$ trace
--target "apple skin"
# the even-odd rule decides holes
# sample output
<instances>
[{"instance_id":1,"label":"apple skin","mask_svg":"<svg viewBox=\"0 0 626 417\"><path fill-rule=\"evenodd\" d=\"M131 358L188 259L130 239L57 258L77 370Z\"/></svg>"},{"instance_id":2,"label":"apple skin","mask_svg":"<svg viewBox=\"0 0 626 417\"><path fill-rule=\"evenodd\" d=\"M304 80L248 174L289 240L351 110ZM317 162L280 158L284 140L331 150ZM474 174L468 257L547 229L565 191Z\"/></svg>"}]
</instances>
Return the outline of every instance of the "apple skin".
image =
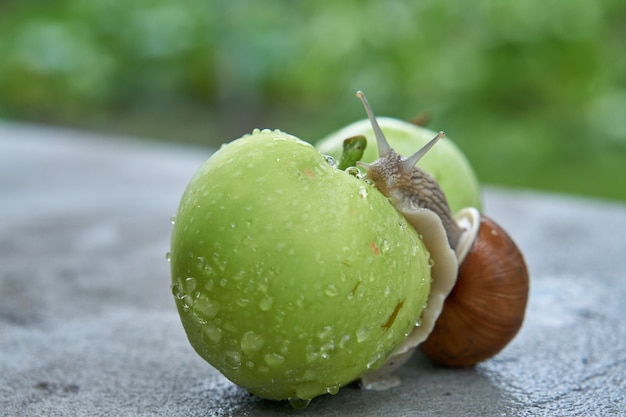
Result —
<instances>
[{"instance_id":1,"label":"apple skin","mask_svg":"<svg viewBox=\"0 0 626 417\"><path fill-rule=\"evenodd\" d=\"M260 397L275 400L307 400L324 393L333 393L368 370L377 368L413 329L421 314L430 290L430 257L420 238L382 194L372 186L331 166L313 146L281 131L257 131L225 145L205 162L194 175L183 194L174 222L170 256L173 294L182 323L191 344L197 353L232 381Z\"/></svg>"},{"instance_id":2,"label":"apple skin","mask_svg":"<svg viewBox=\"0 0 626 417\"><path fill-rule=\"evenodd\" d=\"M471 166L464 155L451 139L446 137L440 141L418 162L418 166L431 175L439 184L445 194L453 214L465 207L473 207L482 210L482 200L478 180ZM378 122L389 144L395 151L404 156L408 156L414 153L435 136L437 132L402 120L385 117L377 117ZM369 120L364 119L353 123L326 137L317 142L316 147L321 153L337 158L341 156L343 141L347 138L359 135L366 135L368 145L362 158L362 162L372 162L378 158L378 154L375 137Z\"/></svg>"}]
</instances>

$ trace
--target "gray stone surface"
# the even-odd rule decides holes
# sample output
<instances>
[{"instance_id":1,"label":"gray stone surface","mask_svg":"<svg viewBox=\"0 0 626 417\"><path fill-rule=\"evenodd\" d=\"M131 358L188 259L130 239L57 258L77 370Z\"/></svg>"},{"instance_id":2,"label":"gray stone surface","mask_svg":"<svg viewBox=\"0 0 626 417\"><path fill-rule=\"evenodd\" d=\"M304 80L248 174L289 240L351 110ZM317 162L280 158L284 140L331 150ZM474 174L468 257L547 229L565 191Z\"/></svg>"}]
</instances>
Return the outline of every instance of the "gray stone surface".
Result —
<instances>
[{"instance_id":1,"label":"gray stone surface","mask_svg":"<svg viewBox=\"0 0 626 417\"><path fill-rule=\"evenodd\" d=\"M438 416L625 415L626 400L626 332L624 300L626 296L626 206L616 204L520 191L486 190L486 211L509 231L525 253L533 280L527 316L520 334L500 355L471 369L453 370L436 368L417 354L400 373L404 384L385 392L362 391L353 385L342 389L338 395L319 397L304 411L293 410L285 403L259 400L229 382L195 354L185 337L170 294L168 265L164 257L169 245L170 221L185 185L210 151L95 136L80 132L0 123L0 415L49 416L161 415L174 416L269 416L279 415L352 416Z\"/></svg>"}]
</instances>

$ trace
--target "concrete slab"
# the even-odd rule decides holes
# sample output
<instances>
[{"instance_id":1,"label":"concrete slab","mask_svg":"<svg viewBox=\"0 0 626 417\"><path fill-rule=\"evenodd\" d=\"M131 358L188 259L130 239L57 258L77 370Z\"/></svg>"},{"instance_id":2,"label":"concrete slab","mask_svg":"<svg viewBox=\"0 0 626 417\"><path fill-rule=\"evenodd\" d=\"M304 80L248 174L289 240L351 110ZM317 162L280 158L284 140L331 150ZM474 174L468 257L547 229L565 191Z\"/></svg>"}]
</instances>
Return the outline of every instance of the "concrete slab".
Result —
<instances>
[{"instance_id":1,"label":"concrete slab","mask_svg":"<svg viewBox=\"0 0 626 417\"><path fill-rule=\"evenodd\" d=\"M626 292L626 207L619 204L528 192L488 189L485 194L486 211L509 231L526 255L533 282L527 317L519 335L501 354L471 369L455 370L437 368L417 354L400 373L403 385L384 392L361 391L356 385L343 388L338 395L319 397L306 410L292 410L287 403L258 400L228 381L196 355L186 339L170 294L168 265L164 256L169 247L170 221L184 187L197 167L209 156L209 151L106 137L59 129L0 123L0 415L45 416L93 415L246 416L304 415L327 416L446 416L625 415L626 401L626 325L624 321Z\"/></svg>"}]
</instances>

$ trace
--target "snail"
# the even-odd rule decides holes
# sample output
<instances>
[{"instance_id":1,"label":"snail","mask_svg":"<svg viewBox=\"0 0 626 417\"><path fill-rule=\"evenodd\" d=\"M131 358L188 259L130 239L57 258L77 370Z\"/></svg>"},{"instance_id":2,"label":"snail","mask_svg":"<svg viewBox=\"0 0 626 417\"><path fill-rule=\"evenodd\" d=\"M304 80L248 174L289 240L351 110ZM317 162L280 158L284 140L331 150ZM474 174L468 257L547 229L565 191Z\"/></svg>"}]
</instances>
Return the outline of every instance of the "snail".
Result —
<instances>
[{"instance_id":1,"label":"snail","mask_svg":"<svg viewBox=\"0 0 626 417\"><path fill-rule=\"evenodd\" d=\"M433 324L416 328L420 335L413 338L412 345L420 343L419 347L423 354L434 362L446 366L457 367L470 366L491 357L501 351L514 337L522 325L528 297L529 285L528 271L522 254L514 242L500 226L474 208L465 208L455 215L449 209L446 198L437 183L431 176L415 165L437 141L445 137L444 133L440 132L422 148L409 157L402 157L390 147L364 94L360 91L356 94L362 101L373 129L378 146L379 158L371 163L357 162L366 172L366 176L420 234L424 228L423 211L431 211L439 220L437 226L425 226L443 228L451 250L455 252L458 268L456 282L444 301L442 310L432 313L437 316Z\"/></svg>"}]
</instances>

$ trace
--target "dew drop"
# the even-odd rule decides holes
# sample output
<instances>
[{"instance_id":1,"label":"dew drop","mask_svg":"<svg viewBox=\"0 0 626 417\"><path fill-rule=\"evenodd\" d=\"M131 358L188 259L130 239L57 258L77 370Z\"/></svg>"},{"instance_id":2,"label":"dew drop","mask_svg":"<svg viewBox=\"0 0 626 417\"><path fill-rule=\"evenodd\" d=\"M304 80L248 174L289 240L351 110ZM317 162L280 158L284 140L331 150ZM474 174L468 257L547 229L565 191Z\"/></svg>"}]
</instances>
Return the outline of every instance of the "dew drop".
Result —
<instances>
[{"instance_id":1,"label":"dew drop","mask_svg":"<svg viewBox=\"0 0 626 417\"><path fill-rule=\"evenodd\" d=\"M241 298L237 301L237 305L239 305L241 307L245 307L249 304L250 300L246 298Z\"/></svg>"},{"instance_id":2,"label":"dew drop","mask_svg":"<svg viewBox=\"0 0 626 417\"><path fill-rule=\"evenodd\" d=\"M325 295L331 297L333 297L337 295L339 291L338 290L336 286L332 284L328 285L330 286L327 286L324 292Z\"/></svg>"},{"instance_id":3,"label":"dew drop","mask_svg":"<svg viewBox=\"0 0 626 417\"><path fill-rule=\"evenodd\" d=\"M269 296L265 296L259 303L259 308L263 311L269 311L271 308L273 304L273 298Z\"/></svg>"},{"instance_id":4,"label":"dew drop","mask_svg":"<svg viewBox=\"0 0 626 417\"><path fill-rule=\"evenodd\" d=\"M358 192L359 197L364 198L365 198L368 196L368 192L365 186L360 186Z\"/></svg>"},{"instance_id":5,"label":"dew drop","mask_svg":"<svg viewBox=\"0 0 626 417\"><path fill-rule=\"evenodd\" d=\"M304 409L310 404L311 400L309 399L293 398L289 398L288 401L291 406L295 409Z\"/></svg>"},{"instance_id":6,"label":"dew drop","mask_svg":"<svg viewBox=\"0 0 626 417\"><path fill-rule=\"evenodd\" d=\"M320 355L323 359L327 359L334 353L335 349L335 345L333 340L332 340L320 347Z\"/></svg>"},{"instance_id":7,"label":"dew drop","mask_svg":"<svg viewBox=\"0 0 626 417\"><path fill-rule=\"evenodd\" d=\"M209 267L208 263L204 257L201 256L196 258L197 262L199 267L204 270L208 270L209 268Z\"/></svg>"},{"instance_id":8,"label":"dew drop","mask_svg":"<svg viewBox=\"0 0 626 417\"><path fill-rule=\"evenodd\" d=\"M198 319L206 321L215 317L219 311L219 305L215 302L205 297L201 297L194 302L193 307L193 311Z\"/></svg>"},{"instance_id":9,"label":"dew drop","mask_svg":"<svg viewBox=\"0 0 626 417\"><path fill-rule=\"evenodd\" d=\"M366 366L369 369L376 368L380 367L381 363L381 361L384 357L384 352L379 352L373 355L368 362Z\"/></svg>"},{"instance_id":10,"label":"dew drop","mask_svg":"<svg viewBox=\"0 0 626 417\"><path fill-rule=\"evenodd\" d=\"M345 349L349 344L351 340L351 336L349 334L345 334L340 340L339 345L341 349Z\"/></svg>"},{"instance_id":11,"label":"dew drop","mask_svg":"<svg viewBox=\"0 0 626 417\"><path fill-rule=\"evenodd\" d=\"M312 398L324 392L325 392L325 385L322 384L316 381L307 381L299 383L295 386L295 391L298 398Z\"/></svg>"},{"instance_id":12,"label":"dew drop","mask_svg":"<svg viewBox=\"0 0 626 417\"><path fill-rule=\"evenodd\" d=\"M174 225L176 221L176 215L175 217L174 215L170 217L170 221L172 225Z\"/></svg>"},{"instance_id":13,"label":"dew drop","mask_svg":"<svg viewBox=\"0 0 626 417\"><path fill-rule=\"evenodd\" d=\"M170 262L171 260L171 253L169 252L168 251L165 255L165 260L166 258L167 262Z\"/></svg>"},{"instance_id":14,"label":"dew drop","mask_svg":"<svg viewBox=\"0 0 626 417\"><path fill-rule=\"evenodd\" d=\"M183 289L182 282L180 278L178 278L176 282L172 284L172 292L173 296L177 299L181 298L183 294Z\"/></svg>"},{"instance_id":15,"label":"dew drop","mask_svg":"<svg viewBox=\"0 0 626 417\"><path fill-rule=\"evenodd\" d=\"M347 174L353 176L357 178L360 178L361 174L360 170L356 167L355 166L351 166L349 167L348 167L343 171Z\"/></svg>"},{"instance_id":16,"label":"dew drop","mask_svg":"<svg viewBox=\"0 0 626 417\"><path fill-rule=\"evenodd\" d=\"M318 352L310 352L310 351L306 353L305 358L305 359L307 363L311 363L315 362L319 359L320 355Z\"/></svg>"},{"instance_id":17,"label":"dew drop","mask_svg":"<svg viewBox=\"0 0 626 417\"><path fill-rule=\"evenodd\" d=\"M335 385L327 387L326 386L326 390L328 394L335 395L339 392L340 386L341 385Z\"/></svg>"},{"instance_id":18,"label":"dew drop","mask_svg":"<svg viewBox=\"0 0 626 417\"><path fill-rule=\"evenodd\" d=\"M269 353L265 355L264 354L264 359L265 363L271 367L276 367L280 365L285 362L285 357L279 354L275 353Z\"/></svg>"},{"instance_id":19,"label":"dew drop","mask_svg":"<svg viewBox=\"0 0 626 417\"><path fill-rule=\"evenodd\" d=\"M324 158L327 163L332 167L336 167L336 163L335 158L329 155L324 155Z\"/></svg>"},{"instance_id":20,"label":"dew drop","mask_svg":"<svg viewBox=\"0 0 626 417\"><path fill-rule=\"evenodd\" d=\"M318 338L323 341L329 339L333 332L333 327L331 326L325 326L318 334Z\"/></svg>"},{"instance_id":21,"label":"dew drop","mask_svg":"<svg viewBox=\"0 0 626 417\"><path fill-rule=\"evenodd\" d=\"M362 327L356 332L357 340L358 343L362 343L370 337L372 331L372 327Z\"/></svg>"},{"instance_id":22,"label":"dew drop","mask_svg":"<svg viewBox=\"0 0 626 417\"><path fill-rule=\"evenodd\" d=\"M261 293L265 293L267 292L269 287L267 278L264 278L263 281L260 281L257 286L257 290ZM263 272L261 271L263 270L259 270L259 273Z\"/></svg>"},{"instance_id":23,"label":"dew drop","mask_svg":"<svg viewBox=\"0 0 626 417\"><path fill-rule=\"evenodd\" d=\"M390 245L388 241L389 240L384 239L382 242L381 246L380 250L381 248L382 253L387 253L390 249Z\"/></svg>"},{"instance_id":24,"label":"dew drop","mask_svg":"<svg viewBox=\"0 0 626 417\"><path fill-rule=\"evenodd\" d=\"M241 356L240 352L236 351L227 351L224 356L224 364L229 368L233 370L237 370L240 368L241 364Z\"/></svg>"},{"instance_id":25,"label":"dew drop","mask_svg":"<svg viewBox=\"0 0 626 417\"><path fill-rule=\"evenodd\" d=\"M192 307L194 302L192 296L187 294L188 295L185 295L180 298L182 310L186 312L189 311L191 307Z\"/></svg>"},{"instance_id":26,"label":"dew drop","mask_svg":"<svg viewBox=\"0 0 626 417\"><path fill-rule=\"evenodd\" d=\"M196 289L197 283L195 278L193 277L187 277L184 284L185 290L187 293L191 293L192 292Z\"/></svg>"},{"instance_id":27,"label":"dew drop","mask_svg":"<svg viewBox=\"0 0 626 417\"><path fill-rule=\"evenodd\" d=\"M253 331L247 331L242 337L240 344L241 348L244 353L249 355L260 350L265 342L263 336L258 334Z\"/></svg>"},{"instance_id":28,"label":"dew drop","mask_svg":"<svg viewBox=\"0 0 626 417\"><path fill-rule=\"evenodd\" d=\"M238 331L237 327L231 322L225 322L223 325L224 330L229 331L227 332L237 333Z\"/></svg>"},{"instance_id":29,"label":"dew drop","mask_svg":"<svg viewBox=\"0 0 626 417\"><path fill-rule=\"evenodd\" d=\"M208 325L203 328L203 333L202 337L205 342L210 345L219 343L222 337L222 331L220 328L213 325Z\"/></svg>"}]
</instances>

